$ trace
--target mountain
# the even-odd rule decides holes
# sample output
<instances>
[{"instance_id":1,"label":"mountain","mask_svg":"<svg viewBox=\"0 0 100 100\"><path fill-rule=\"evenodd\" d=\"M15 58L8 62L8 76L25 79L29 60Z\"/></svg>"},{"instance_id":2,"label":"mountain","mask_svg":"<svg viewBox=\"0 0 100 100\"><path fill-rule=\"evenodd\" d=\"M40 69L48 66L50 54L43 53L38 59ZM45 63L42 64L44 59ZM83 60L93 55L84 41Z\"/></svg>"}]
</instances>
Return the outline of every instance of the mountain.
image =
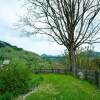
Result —
<instances>
[{"instance_id":1,"label":"mountain","mask_svg":"<svg viewBox=\"0 0 100 100\"><path fill-rule=\"evenodd\" d=\"M63 56L57 55L52 55L42 54L41 57L48 58L59 58Z\"/></svg>"},{"instance_id":2,"label":"mountain","mask_svg":"<svg viewBox=\"0 0 100 100\"><path fill-rule=\"evenodd\" d=\"M29 67L33 69L34 68L42 68L40 67L46 68L51 66L51 61L47 60L48 59L43 58L37 54L35 53L24 50L21 48L16 47L18 46L13 46L10 44L6 42L0 41L0 64L2 64L4 60L10 60L10 64L14 65L23 66Z\"/></svg>"},{"instance_id":3,"label":"mountain","mask_svg":"<svg viewBox=\"0 0 100 100\"><path fill-rule=\"evenodd\" d=\"M91 52L85 51L87 52L83 52L83 55L87 57L89 55L94 58L100 58L100 52L93 51Z\"/></svg>"}]
</instances>

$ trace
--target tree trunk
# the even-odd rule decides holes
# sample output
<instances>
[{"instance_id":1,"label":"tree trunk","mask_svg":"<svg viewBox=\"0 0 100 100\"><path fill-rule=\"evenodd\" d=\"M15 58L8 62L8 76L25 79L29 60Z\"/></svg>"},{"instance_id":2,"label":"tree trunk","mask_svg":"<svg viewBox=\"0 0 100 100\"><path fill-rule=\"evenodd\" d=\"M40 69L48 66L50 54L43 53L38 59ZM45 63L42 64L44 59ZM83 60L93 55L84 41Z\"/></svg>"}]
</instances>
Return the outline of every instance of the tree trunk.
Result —
<instances>
[{"instance_id":1,"label":"tree trunk","mask_svg":"<svg viewBox=\"0 0 100 100\"><path fill-rule=\"evenodd\" d=\"M70 65L70 71L74 70L72 69L75 68L75 51L72 47L70 50L69 48L69 53Z\"/></svg>"}]
</instances>

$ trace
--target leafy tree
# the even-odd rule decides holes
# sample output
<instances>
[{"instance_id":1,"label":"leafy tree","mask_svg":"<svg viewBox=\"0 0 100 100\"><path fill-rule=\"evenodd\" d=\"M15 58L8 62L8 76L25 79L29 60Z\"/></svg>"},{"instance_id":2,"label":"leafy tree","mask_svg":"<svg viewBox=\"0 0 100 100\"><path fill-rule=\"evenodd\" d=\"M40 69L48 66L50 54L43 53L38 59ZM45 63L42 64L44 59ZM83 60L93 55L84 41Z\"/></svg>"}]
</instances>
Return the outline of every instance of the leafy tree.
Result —
<instances>
[{"instance_id":1,"label":"leafy tree","mask_svg":"<svg viewBox=\"0 0 100 100\"><path fill-rule=\"evenodd\" d=\"M90 48L92 47L88 46L84 48L79 48L77 49L76 58L76 65L77 67L91 70L100 70L100 62L99 53L94 51L94 47Z\"/></svg>"},{"instance_id":2,"label":"leafy tree","mask_svg":"<svg viewBox=\"0 0 100 100\"><path fill-rule=\"evenodd\" d=\"M38 33L43 35L44 34L48 35L49 36L53 38L58 44L63 45L66 47L69 53L70 65L70 69L74 68L75 66L75 52L77 48L78 47L83 44L86 43L98 43L100 38L99 36L100 28L100 22L98 18L99 17L98 15L100 11L100 0L26 0L25 4L26 4L28 14L20 19L20 24L19 24L26 34L29 35L37 34ZM97 36L98 34L98 38Z\"/></svg>"},{"instance_id":3,"label":"leafy tree","mask_svg":"<svg viewBox=\"0 0 100 100\"><path fill-rule=\"evenodd\" d=\"M76 67L79 68L91 70L100 70L100 56L99 52L95 52L94 49L94 47L92 46L85 46L87 47L82 48L84 47L78 47L76 53L75 52L76 60L75 58ZM68 68L69 70L69 63L70 65L68 57L68 53L65 49L65 51L62 58L61 57L60 62L63 66Z\"/></svg>"},{"instance_id":4,"label":"leafy tree","mask_svg":"<svg viewBox=\"0 0 100 100\"><path fill-rule=\"evenodd\" d=\"M97 67L100 71L100 58L96 58L94 59L93 60L93 61L95 65L96 67L97 65Z\"/></svg>"},{"instance_id":5,"label":"leafy tree","mask_svg":"<svg viewBox=\"0 0 100 100\"><path fill-rule=\"evenodd\" d=\"M80 68L89 69L95 69L92 67L95 67L93 61L92 61L94 58L94 52L93 48L90 48L90 46L88 46L84 48L80 47L82 48L77 48L76 57L76 66Z\"/></svg>"}]
</instances>

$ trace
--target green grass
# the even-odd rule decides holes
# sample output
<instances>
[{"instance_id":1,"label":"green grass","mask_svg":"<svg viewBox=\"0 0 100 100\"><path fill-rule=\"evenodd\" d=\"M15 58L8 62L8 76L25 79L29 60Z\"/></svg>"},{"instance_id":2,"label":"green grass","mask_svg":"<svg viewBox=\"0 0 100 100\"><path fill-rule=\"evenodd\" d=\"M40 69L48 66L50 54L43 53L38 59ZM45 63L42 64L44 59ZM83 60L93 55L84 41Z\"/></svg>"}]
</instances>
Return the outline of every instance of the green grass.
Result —
<instances>
[{"instance_id":1,"label":"green grass","mask_svg":"<svg viewBox=\"0 0 100 100\"><path fill-rule=\"evenodd\" d=\"M67 75L56 75L48 74L44 75L40 74L41 75L33 75L33 77L43 77L43 81L36 89L34 93L28 96L27 96L26 100L100 100L100 90L98 89L97 88L97 87L91 84L86 81L75 78L73 76Z\"/></svg>"}]
</instances>

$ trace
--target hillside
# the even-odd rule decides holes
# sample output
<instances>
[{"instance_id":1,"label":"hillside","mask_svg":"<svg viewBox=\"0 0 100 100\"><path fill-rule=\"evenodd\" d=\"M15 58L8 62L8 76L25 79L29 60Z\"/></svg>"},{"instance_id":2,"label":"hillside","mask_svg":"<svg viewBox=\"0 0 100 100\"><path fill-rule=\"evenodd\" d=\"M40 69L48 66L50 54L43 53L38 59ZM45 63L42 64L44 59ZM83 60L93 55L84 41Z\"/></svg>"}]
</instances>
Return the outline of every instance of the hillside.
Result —
<instances>
[{"instance_id":1,"label":"hillside","mask_svg":"<svg viewBox=\"0 0 100 100\"><path fill-rule=\"evenodd\" d=\"M21 48L16 47L18 46L12 46L11 44L1 41L0 42L0 63L1 65L3 61L6 60L10 60L10 64L22 66L27 66L31 68L39 68L44 67L42 68L51 67L51 63L52 65L51 61L47 60L48 59L43 58L37 54L35 54L35 53L24 50Z\"/></svg>"},{"instance_id":2,"label":"hillside","mask_svg":"<svg viewBox=\"0 0 100 100\"><path fill-rule=\"evenodd\" d=\"M89 55L94 58L100 58L100 52L95 51L91 52L86 52L88 51L84 52L83 51L83 55L86 57Z\"/></svg>"}]
</instances>

